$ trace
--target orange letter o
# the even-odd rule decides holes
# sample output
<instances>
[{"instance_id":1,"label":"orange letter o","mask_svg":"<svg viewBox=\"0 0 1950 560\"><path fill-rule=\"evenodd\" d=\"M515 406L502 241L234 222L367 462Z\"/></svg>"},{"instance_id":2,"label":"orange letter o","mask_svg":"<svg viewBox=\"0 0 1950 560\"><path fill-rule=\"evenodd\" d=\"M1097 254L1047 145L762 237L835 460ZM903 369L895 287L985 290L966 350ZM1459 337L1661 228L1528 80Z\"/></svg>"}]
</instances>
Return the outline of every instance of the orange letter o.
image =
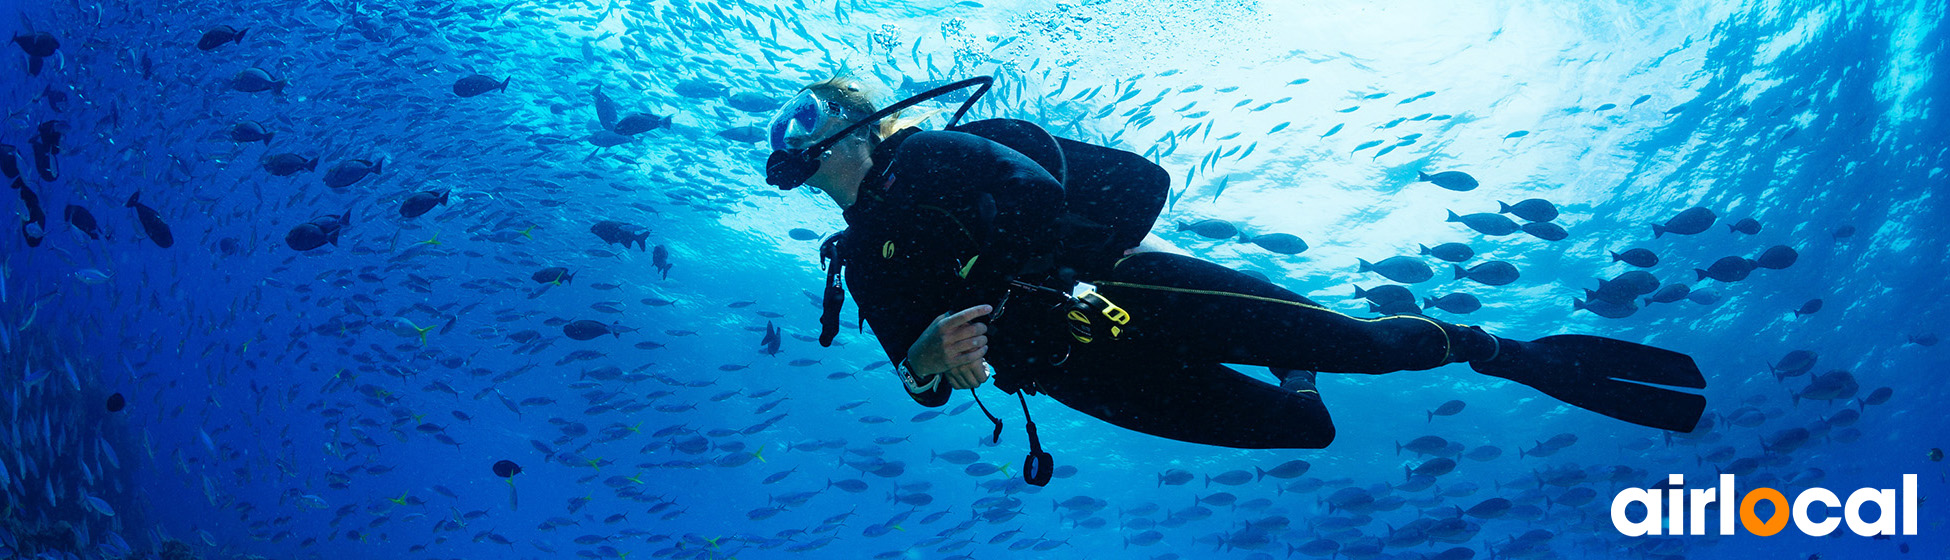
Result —
<instances>
[{"instance_id":1,"label":"orange letter o","mask_svg":"<svg viewBox=\"0 0 1950 560\"><path fill-rule=\"evenodd\" d=\"M1785 528L1789 520L1788 503L1784 495L1776 489L1762 487L1751 491L1741 500L1740 509L1741 524L1749 532L1762 537L1775 535ZM1754 505L1761 500L1766 500L1775 504L1775 511L1769 520L1763 523L1756 517Z\"/></svg>"}]
</instances>

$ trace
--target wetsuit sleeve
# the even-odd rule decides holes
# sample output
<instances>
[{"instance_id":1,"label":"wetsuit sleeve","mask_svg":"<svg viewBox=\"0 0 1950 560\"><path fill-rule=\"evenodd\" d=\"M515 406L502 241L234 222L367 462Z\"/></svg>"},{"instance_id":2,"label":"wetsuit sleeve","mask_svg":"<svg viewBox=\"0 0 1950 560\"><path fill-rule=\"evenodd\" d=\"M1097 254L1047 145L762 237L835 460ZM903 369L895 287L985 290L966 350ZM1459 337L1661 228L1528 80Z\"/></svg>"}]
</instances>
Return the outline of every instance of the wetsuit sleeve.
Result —
<instances>
[{"instance_id":1,"label":"wetsuit sleeve","mask_svg":"<svg viewBox=\"0 0 1950 560\"><path fill-rule=\"evenodd\" d=\"M998 143L970 134L955 132L929 132L917 134L905 142L893 169L902 183L915 185L914 201L923 209L937 208L954 217L975 241L979 255L965 273L964 292L953 300L957 310L983 303L995 304L1007 288L1006 280L1027 270L1045 269L1058 247L1057 220L1065 211L1062 185L1035 161Z\"/></svg>"}]
</instances>

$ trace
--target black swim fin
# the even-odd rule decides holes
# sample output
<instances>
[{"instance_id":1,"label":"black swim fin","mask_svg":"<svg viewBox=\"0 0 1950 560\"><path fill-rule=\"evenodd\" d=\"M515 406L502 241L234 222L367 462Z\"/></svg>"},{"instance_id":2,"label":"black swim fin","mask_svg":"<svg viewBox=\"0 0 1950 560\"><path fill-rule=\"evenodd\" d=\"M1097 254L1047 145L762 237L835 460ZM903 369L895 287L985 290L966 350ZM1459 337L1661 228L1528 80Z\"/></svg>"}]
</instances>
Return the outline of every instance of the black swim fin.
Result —
<instances>
[{"instance_id":1,"label":"black swim fin","mask_svg":"<svg viewBox=\"0 0 1950 560\"><path fill-rule=\"evenodd\" d=\"M1495 360L1470 363L1475 371L1525 384L1568 404L1628 422L1669 431L1690 432L1696 428L1706 406L1705 396L1646 384L1705 389L1705 380L1691 357L1677 352L1613 339L1584 335L1555 335L1524 343L1501 338L1499 352Z\"/></svg>"}]
</instances>

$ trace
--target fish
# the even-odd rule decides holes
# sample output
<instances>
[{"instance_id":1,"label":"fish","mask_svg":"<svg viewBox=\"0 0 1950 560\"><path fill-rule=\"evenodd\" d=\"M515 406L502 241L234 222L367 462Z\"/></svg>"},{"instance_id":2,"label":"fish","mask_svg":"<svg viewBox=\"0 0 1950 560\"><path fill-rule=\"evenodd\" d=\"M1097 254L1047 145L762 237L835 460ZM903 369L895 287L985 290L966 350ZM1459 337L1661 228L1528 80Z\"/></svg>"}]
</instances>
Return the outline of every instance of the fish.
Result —
<instances>
[{"instance_id":1,"label":"fish","mask_svg":"<svg viewBox=\"0 0 1950 560\"><path fill-rule=\"evenodd\" d=\"M1442 188L1459 192L1465 192L1473 190L1479 186L1478 181L1472 176L1466 173L1458 171L1448 171L1432 174L1418 172L1418 182L1431 182Z\"/></svg>"},{"instance_id":2,"label":"fish","mask_svg":"<svg viewBox=\"0 0 1950 560\"><path fill-rule=\"evenodd\" d=\"M99 225L96 219L86 208L71 204L64 209L64 218L70 225L86 235L91 239L97 240L101 239L101 233Z\"/></svg>"},{"instance_id":3,"label":"fish","mask_svg":"<svg viewBox=\"0 0 1950 560\"><path fill-rule=\"evenodd\" d=\"M653 267L658 270L661 278L667 279L669 271L673 266L669 259L669 253L665 246L657 245L652 253L653 263Z\"/></svg>"},{"instance_id":4,"label":"fish","mask_svg":"<svg viewBox=\"0 0 1950 560\"><path fill-rule=\"evenodd\" d=\"M1458 265L1452 265L1455 280L1467 279L1491 286L1497 286L1506 285L1515 281L1520 277L1518 270L1514 265L1503 261L1491 261L1465 269Z\"/></svg>"},{"instance_id":5,"label":"fish","mask_svg":"<svg viewBox=\"0 0 1950 560\"><path fill-rule=\"evenodd\" d=\"M1456 263L1467 261L1475 255L1475 251L1466 244L1450 242L1438 245L1432 248L1425 245L1418 245L1421 255L1429 255L1448 262Z\"/></svg>"},{"instance_id":6,"label":"fish","mask_svg":"<svg viewBox=\"0 0 1950 560\"><path fill-rule=\"evenodd\" d=\"M562 328L565 335L574 340L583 341L590 340L605 334L610 334L619 338L623 333L634 332L638 329L626 327L619 324L606 324L591 320L578 320L564 324Z\"/></svg>"},{"instance_id":7,"label":"fish","mask_svg":"<svg viewBox=\"0 0 1950 560\"><path fill-rule=\"evenodd\" d=\"M265 70L256 67L252 67L240 71L234 75L230 82L230 88L235 91L249 93L270 91L275 95L281 95L289 84L288 80L274 78Z\"/></svg>"},{"instance_id":8,"label":"fish","mask_svg":"<svg viewBox=\"0 0 1950 560\"><path fill-rule=\"evenodd\" d=\"M570 283L576 275L571 272L565 267L549 267L536 272L532 276L532 280L538 283L561 285Z\"/></svg>"},{"instance_id":9,"label":"fish","mask_svg":"<svg viewBox=\"0 0 1950 560\"><path fill-rule=\"evenodd\" d=\"M1651 224L1655 239L1667 233L1671 233L1683 235L1692 235L1704 232L1714 223L1716 216L1712 210L1702 207L1692 207L1669 219L1663 224Z\"/></svg>"},{"instance_id":10,"label":"fish","mask_svg":"<svg viewBox=\"0 0 1950 560\"><path fill-rule=\"evenodd\" d=\"M1500 214L1492 213L1478 213L1466 215L1458 215L1453 211L1449 211L1445 222L1458 222L1480 233L1491 236L1500 236L1509 235L1520 231L1521 227L1515 222Z\"/></svg>"},{"instance_id":11,"label":"fish","mask_svg":"<svg viewBox=\"0 0 1950 560\"><path fill-rule=\"evenodd\" d=\"M1653 251L1643 248L1633 248L1622 253L1616 252L1611 252L1612 262L1624 262L1632 266L1643 268L1651 268L1659 263L1659 258Z\"/></svg>"},{"instance_id":12,"label":"fish","mask_svg":"<svg viewBox=\"0 0 1950 560\"><path fill-rule=\"evenodd\" d=\"M385 160L381 159L377 162L361 159L354 159L341 162L328 169L323 178L324 183L331 188L338 189L347 187L358 182L368 176L381 174Z\"/></svg>"},{"instance_id":13,"label":"fish","mask_svg":"<svg viewBox=\"0 0 1950 560\"><path fill-rule=\"evenodd\" d=\"M604 84L599 83L592 92L593 99L599 122L604 130L613 130L618 120L618 104L603 92Z\"/></svg>"},{"instance_id":14,"label":"fish","mask_svg":"<svg viewBox=\"0 0 1950 560\"><path fill-rule=\"evenodd\" d=\"M28 72L30 76L37 76L41 73L44 59L53 56L60 47L60 43L52 34L45 32L16 33L12 38L14 43L29 56Z\"/></svg>"},{"instance_id":15,"label":"fish","mask_svg":"<svg viewBox=\"0 0 1950 560\"><path fill-rule=\"evenodd\" d=\"M261 158L261 167L274 176L289 176L301 171L314 171L319 159L315 158L308 159L293 153L281 153L267 155Z\"/></svg>"},{"instance_id":16,"label":"fish","mask_svg":"<svg viewBox=\"0 0 1950 560\"><path fill-rule=\"evenodd\" d=\"M203 33L196 45L199 50L208 51L218 48L228 43L240 44L249 28L239 30L227 25L219 25Z\"/></svg>"},{"instance_id":17,"label":"fish","mask_svg":"<svg viewBox=\"0 0 1950 560\"><path fill-rule=\"evenodd\" d=\"M1387 258L1377 263L1372 263L1363 259L1357 259L1359 264L1358 272L1374 272L1392 281L1407 284L1419 283L1432 279L1434 275L1433 271L1426 263L1410 257L1399 256Z\"/></svg>"},{"instance_id":18,"label":"fish","mask_svg":"<svg viewBox=\"0 0 1950 560\"><path fill-rule=\"evenodd\" d=\"M672 121L670 116L659 116L648 113L638 113L624 118L616 122L610 131L625 136L630 136L670 126Z\"/></svg>"},{"instance_id":19,"label":"fish","mask_svg":"<svg viewBox=\"0 0 1950 560\"><path fill-rule=\"evenodd\" d=\"M452 86L453 93L459 97L468 98L496 91L504 92L512 80L512 76L500 81L485 75L475 74L457 80Z\"/></svg>"},{"instance_id":20,"label":"fish","mask_svg":"<svg viewBox=\"0 0 1950 560\"><path fill-rule=\"evenodd\" d=\"M1515 215L1522 219L1535 222L1550 222L1559 216L1559 212L1553 204L1546 200L1538 198L1524 199L1514 205L1498 201L1500 208L1498 213L1507 213Z\"/></svg>"},{"instance_id":21,"label":"fish","mask_svg":"<svg viewBox=\"0 0 1950 560\"><path fill-rule=\"evenodd\" d=\"M595 234L607 244L620 244L626 248L632 243L636 243L640 250L647 250L646 242L649 231L645 228L612 220L603 220L591 226L590 231Z\"/></svg>"},{"instance_id":22,"label":"fish","mask_svg":"<svg viewBox=\"0 0 1950 560\"><path fill-rule=\"evenodd\" d=\"M348 210L342 215L337 216L329 215L321 216L295 227L286 234L285 241L288 246L297 251L309 251L329 243L336 246L344 228L349 226L353 211Z\"/></svg>"},{"instance_id":23,"label":"fish","mask_svg":"<svg viewBox=\"0 0 1950 560\"><path fill-rule=\"evenodd\" d=\"M243 143L262 142L268 146L276 134L266 131L262 124L254 121L244 121L232 126L229 136L233 141Z\"/></svg>"},{"instance_id":24,"label":"fish","mask_svg":"<svg viewBox=\"0 0 1950 560\"><path fill-rule=\"evenodd\" d=\"M126 207L135 209L139 221L148 237L160 248L171 248L174 242L173 234L169 226L155 210L139 202L140 191L132 194L125 204Z\"/></svg>"},{"instance_id":25,"label":"fish","mask_svg":"<svg viewBox=\"0 0 1950 560\"><path fill-rule=\"evenodd\" d=\"M400 213L402 217L410 219L423 215L428 212L436 206L445 205L449 202L450 190L442 190L438 191L424 191L415 193L403 201L400 207Z\"/></svg>"}]
</instances>

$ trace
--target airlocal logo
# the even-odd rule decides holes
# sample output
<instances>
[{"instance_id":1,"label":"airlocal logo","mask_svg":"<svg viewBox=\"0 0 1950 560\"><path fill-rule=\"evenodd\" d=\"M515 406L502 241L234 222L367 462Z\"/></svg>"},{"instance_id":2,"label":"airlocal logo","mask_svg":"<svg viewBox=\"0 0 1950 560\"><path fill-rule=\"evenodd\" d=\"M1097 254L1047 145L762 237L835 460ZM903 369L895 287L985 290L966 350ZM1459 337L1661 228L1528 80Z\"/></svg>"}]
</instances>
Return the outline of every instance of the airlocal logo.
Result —
<instances>
[{"instance_id":1,"label":"airlocal logo","mask_svg":"<svg viewBox=\"0 0 1950 560\"><path fill-rule=\"evenodd\" d=\"M1720 535L1735 535L1734 515L1739 514L1739 525L1752 534L1765 537L1777 534L1786 527L1791 517L1797 529L1810 536L1827 536L1845 519L1850 530L1861 536L1895 535L1896 490L1861 488L1851 493L1844 504L1835 493L1820 487L1810 488L1797 495L1791 506L1783 493L1776 489L1763 487L1748 492L1736 502L1735 480L1732 474L1720 474L1718 488L1684 490L1682 475L1672 473L1664 501L1657 489L1628 488L1618 493L1611 503L1611 520L1616 530L1628 537L1665 534L1676 535L1706 535L1707 504L1719 502L1718 529ZM1916 475L1906 473L1903 478L1901 515L1904 535L1916 535L1918 501ZM1810 520L1810 509L1814 504L1829 508L1843 507L1842 517L1827 513L1821 521ZM1637 522L1627 518L1627 507L1635 502L1646 509L1645 517ZM1863 505L1876 504L1878 515L1874 522L1862 519ZM1756 507L1761 502L1772 503L1772 513L1766 521L1759 518Z\"/></svg>"}]
</instances>

